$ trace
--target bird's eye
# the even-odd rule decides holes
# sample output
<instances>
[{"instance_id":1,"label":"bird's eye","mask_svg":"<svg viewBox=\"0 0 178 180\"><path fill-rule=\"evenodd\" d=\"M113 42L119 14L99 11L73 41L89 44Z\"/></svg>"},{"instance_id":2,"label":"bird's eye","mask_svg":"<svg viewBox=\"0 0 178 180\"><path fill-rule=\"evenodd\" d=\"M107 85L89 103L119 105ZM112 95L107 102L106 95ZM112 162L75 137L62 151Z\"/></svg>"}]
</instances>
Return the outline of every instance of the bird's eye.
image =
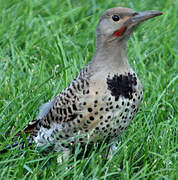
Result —
<instances>
[{"instance_id":1,"label":"bird's eye","mask_svg":"<svg viewBox=\"0 0 178 180\"><path fill-rule=\"evenodd\" d=\"M113 15L112 17L113 21L119 21L120 19L121 18L117 15Z\"/></svg>"}]
</instances>

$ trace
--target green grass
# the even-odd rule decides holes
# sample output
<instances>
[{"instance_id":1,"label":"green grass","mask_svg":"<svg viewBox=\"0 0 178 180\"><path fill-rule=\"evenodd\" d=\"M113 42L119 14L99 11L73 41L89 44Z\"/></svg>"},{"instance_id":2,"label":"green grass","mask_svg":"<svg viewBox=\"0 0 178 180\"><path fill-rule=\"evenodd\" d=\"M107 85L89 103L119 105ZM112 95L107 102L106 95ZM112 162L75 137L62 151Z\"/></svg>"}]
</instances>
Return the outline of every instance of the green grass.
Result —
<instances>
[{"instance_id":1,"label":"green grass","mask_svg":"<svg viewBox=\"0 0 178 180\"><path fill-rule=\"evenodd\" d=\"M127 50L128 58L132 66L136 71L144 87L144 98L140 109L127 131L122 136L122 141L115 156L109 162L104 162L100 156L100 152L91 152L89 158L76 159L77 150L71 159L61 165L56 164L56 159L58 154L52 151L45 155L33 147L32 149L26 148L22 150L11 150L4 154L0 155L0 179L77 179L127 179L160 179L171 180L176 179L178 168L177 158L178 140L177 130L178 124L178 33L178 21L177 17L178 7L178 1L148 0L149 1L137 0L133 1L129 0L96 1L72 0L58 1L60 0L45 0L41 1L37 0L0 0L0 112L0 148L2 149L13 141L13 137L18 131L23 129L28 122L34 119L37 114L40 105L54 97L64 88L68 85L78 72L88 63L91 58L95 48L95 31L98 19L102 12L108 8L116 6L121 6L130 7L138 11L140 11L152 9L162 11L163 15L154 19L149 20L140 26L129 41ZM67 166L72 168L66 169Z\"/></svg>"}]
</instances>

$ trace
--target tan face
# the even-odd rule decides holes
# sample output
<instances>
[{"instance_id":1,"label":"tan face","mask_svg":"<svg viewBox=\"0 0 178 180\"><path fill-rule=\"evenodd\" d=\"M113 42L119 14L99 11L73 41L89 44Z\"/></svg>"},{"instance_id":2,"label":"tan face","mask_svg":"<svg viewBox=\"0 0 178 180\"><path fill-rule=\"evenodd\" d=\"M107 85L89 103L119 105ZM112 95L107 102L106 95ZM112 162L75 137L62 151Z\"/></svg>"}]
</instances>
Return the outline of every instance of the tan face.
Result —
<instances>
[{"instance_id":1,"label":"tan face","mask_svg":"<svg viewBox=\"0 0 178 180\"><path fill-rule=\"evenodd\" d=\"M161 12L153 11L136 12L131 9L127 8L116 7L118 8L113 8L108 10L104 12L100 19L97 30L97 35L100 35L104 40L123 39L124 37L128 38L137 25L146 20L162 14Z\"/></svg>"},{"instance_id":2,"label":"tan face","mask_svg":"<svg viewBox=\"0 0 178 180\"><path fill-rule=\"evenodd\" d=\"M110 38L114 36L118 36L117 37L124 35L125 32L127 31L129 20L132 17L137 13L132 10L127 8L113 8L108 10L101 16L98 27L98 30L97 30L99 34L104 36Z\"/></svg>"},{"instance_id":3,"label":"tan face","mask_svg":"<svg viewBox=\"0 0 178 180\"><path fill-rule=\"evenodd\" d=\"M126 16L122 18L118 15L115 14L115 15L110 16L102 20L100 24L100 30L101 34L105 35L106 36L111 36L113 35L115 31L120 30L120 29L125 27L124 24L129 18L130 17ZM113 20L114 18L115 20L115 21ZM118 19L120 20L117 20Z\"/></svg>"}]
</instances>

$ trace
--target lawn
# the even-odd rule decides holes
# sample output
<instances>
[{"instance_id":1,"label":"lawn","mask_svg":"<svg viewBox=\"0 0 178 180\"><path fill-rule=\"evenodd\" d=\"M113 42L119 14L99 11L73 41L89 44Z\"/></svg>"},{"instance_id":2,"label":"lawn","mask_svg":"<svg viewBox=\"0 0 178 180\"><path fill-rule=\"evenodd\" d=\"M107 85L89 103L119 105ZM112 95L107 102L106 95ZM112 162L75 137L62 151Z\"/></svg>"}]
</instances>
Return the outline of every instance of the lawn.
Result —
<instances>
[{"instance_id":1,"label":"lawn","mask_svg":"<svg viewBox=\"0 0 178 180\"><path fill-rule=\"evenodd\" d=\"M0 179L54 179L74 179L78 180L82 179L159 179L172 180L177 179L178 163L177 159L178 141L177 129L178 125L178 23L177 15L178 9L178 1L148 0L149 1L137 0L133 1L129 0L110 0L112 1L94 0L89 1L79 0L20 0L0 0L0 150L13 142L13 137L18 131L23 129L29 122L35 118L41 105L57 95L60 91L66 87L81 69L91 60L95 47L95 31L99 16L107 9L116 6L130 7L138 11L150 10L154 9L164 13L162 16L152 19L142 24L135 32L128 43L127 53L129 61L133 68L137 73L144 87L144 96L142 104L136 116L133 120L129 128L123 133L115 156L108 161L104 161L100 155L105 143L98 151L92 150L87 158L75 159L80 149L76 149L73 157L59 166L56 162L58 154L53 150L45 154L38 150L34 146L31 148L9 150L8 152L0 155Z\"/></svg>"}]
</instances>

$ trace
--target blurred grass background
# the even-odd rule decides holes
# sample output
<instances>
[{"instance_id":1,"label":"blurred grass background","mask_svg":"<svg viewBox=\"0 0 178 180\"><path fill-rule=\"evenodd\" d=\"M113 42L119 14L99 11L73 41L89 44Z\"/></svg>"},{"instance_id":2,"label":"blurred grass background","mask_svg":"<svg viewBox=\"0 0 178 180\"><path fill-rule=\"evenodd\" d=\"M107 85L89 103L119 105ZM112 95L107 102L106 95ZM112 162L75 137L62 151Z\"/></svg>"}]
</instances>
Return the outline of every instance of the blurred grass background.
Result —
<instances>
[{"instance_id":1,"label":"blurred grass background","mask_svg":"<svg viewBox=\"0 0 178 180\"><path fill-rule=\"evenodd\" d=\"M178 21L177 17L178 7L178 1L148 0L149 1L137 0L133 1L127 0L110 0L112 1L94 0L89 1L81 0L55 0L51 1L47 0L0 0L0 147L2 149L12 142L12 138L18 131L23 129L28 122L34 119L37 114L40 105L54 97L64 88L68 85L75 76L89 61L92 57L95 47L95 32L98 19L102 12L109 8L117 6L130 7L137 11L152 10L162 11L164 14L161 16L146 22L139 27L129 41L127 52L130 63L137 73L144 87L144 97L142 105L139 111L128 129L122 136L122 142L118 149L120 153L115 155L111 160L105 163L100 156L100 152L91 152L89 158L84 158L77 160L75 155L68 161L61 165L56 164L56 159L58 154L53 151L45 155L41 153L34 148L30 149L27 147L23 150L12 150L4 154L0 154L0 179L93 179L177 179L177 170L178 165L177 161L178 137L177 133L178 121L178 80ZM71 167L66 170L66 166Z\"/></svg>"}]
</instances>

